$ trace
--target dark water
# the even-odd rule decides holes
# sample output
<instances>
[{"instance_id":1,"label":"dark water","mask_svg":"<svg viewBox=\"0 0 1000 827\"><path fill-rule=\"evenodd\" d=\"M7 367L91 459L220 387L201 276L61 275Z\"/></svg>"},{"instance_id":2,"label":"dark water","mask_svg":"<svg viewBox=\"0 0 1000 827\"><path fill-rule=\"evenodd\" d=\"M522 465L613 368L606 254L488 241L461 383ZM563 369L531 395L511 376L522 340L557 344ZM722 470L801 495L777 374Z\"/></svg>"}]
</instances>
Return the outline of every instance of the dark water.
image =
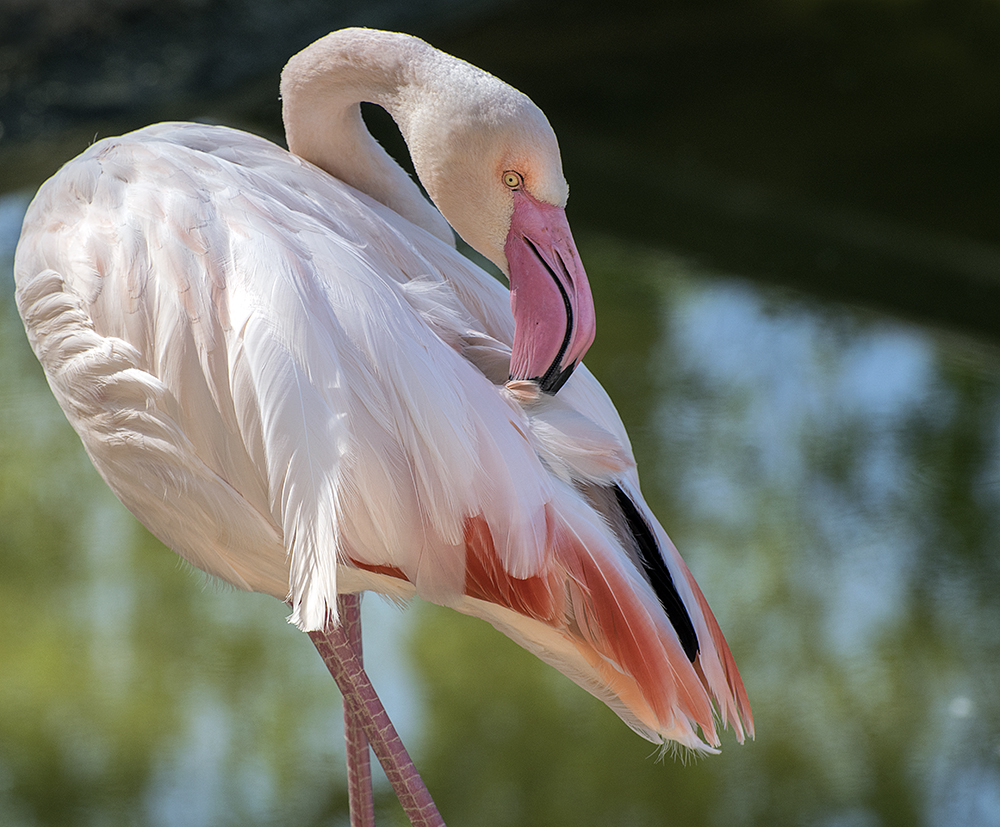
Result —
<instances>
[{"instance_id":1,"label":"dark water","mask_svg":"<svg viewBox=\"0 0 1000 827\"><path fill-rule=\"evenodd\" d=\"M669 254L598 236L578 240L595 288L601 334L587 362L614 396L632 435L646 494L704 587L736 654L756 713L757 741L690 764L652 759L650 748L593 699L479 622L421 604L402 614L369 597L368 649L376 676L447 818L454 824L1000 824L1000 515L1000 362L993 348L701 269ZM106 491L61 415L25 342L12 300L11 255L25 196L1 201L0 419L4 422L0 471L0 533L4 574L0 581L0 808L5 824L334 824L344 805L337 693L305 637L286 625L278 602L208 586L147 535Z\"/></svg>"},{"instance_id":2,"label":"dark water","mask_svg":"<svg viewBox=\"0 0 1000 827\"><path fill-rule=\"evenodd\" d=\"M814 112L786 106L773 85L790 65L797 72L810 52L769 31L758 52L728 48L743 41L742 16L713 43L748 89L713 109L697 59L721 28L711 10L671 33L672 111L645 106L655 129L629 135L624 116L595 151L568 152L577 238L595 292L600 334L586 361L616 401L633 441L647 498L694 571L724 629L749 690L758 739L741 747L726 736L722 754L690 763L655 760L654 751L604 706L480 622L432 606L413 604L404 614L370 596L366 601L366 662L449 825L1000 825L1000 351L995 336L954 333L746 279L750 272L719 269L741 257L756 269L795 270L796 280L871 285L885 274L886 247L934 250L926 259L951 258L941 232L992 246L997 225L985 219L996 193L976 170L937 140L937 155L908 150L908 165L888 171L901 97L884 90L867 102L878 117L863 122L847 92L879 88L871 80L891 65L896 78L916 73L914 55L942 55L942 66L978 66L942 34L876 64L831 65L829 92ZM13 303L12 254L30 191L0 195L0 825L326 825L347 823L338 693L306 637L284 622L285 607L265 596L240 594L208 582L152 539L111 496L83 454L29 349ZM721 221L731 190L704 186L709 161L797 195L783 203L793 218L769 235L767 222L746 223L746 197ZM686 157L672 203L629 188L608 163L609 146L633 161L660 146ZM907 259L876 294L928 295L951 307L940 320L990 319L967 295L918 278ZM879 243L854 245L847 256L829 245L830 213L789 208L834 181L855 236ZM552 106L594 121L584 94L613 78L598 59L566 82L570 92ZM842 163L870 122L881 140L837 168L816 135L838 128L832 138ZM933 106L956 100L959 114L981 110L982 88L962 98L942 81ZM608 43L658 44L658 33L633 26L608 30ZM729 130L753 136L753 169L724 144ZM518 51L511 72L563 57L563 50ZM567 51L596 42L578 20L557 41ZM678 256L691 239L728 245L724 255ZM908 223L905 237L863 218L881 209ZM384 783L380 787L380 824L403 824ZM777 131L810 157L766 154ZM940 117L922 113L898 128L925 136ZM614 71L644 77L650 64L624 61ZM475 40L483 54L500 54L495 34ZM626 103L637 113L649 99L638 87ZM921 201L919 181L947 182ZM874 29L864 39L880 55L882 35ZM625 230L645 221L643 242Z\"/></svg>"}]
</instances>

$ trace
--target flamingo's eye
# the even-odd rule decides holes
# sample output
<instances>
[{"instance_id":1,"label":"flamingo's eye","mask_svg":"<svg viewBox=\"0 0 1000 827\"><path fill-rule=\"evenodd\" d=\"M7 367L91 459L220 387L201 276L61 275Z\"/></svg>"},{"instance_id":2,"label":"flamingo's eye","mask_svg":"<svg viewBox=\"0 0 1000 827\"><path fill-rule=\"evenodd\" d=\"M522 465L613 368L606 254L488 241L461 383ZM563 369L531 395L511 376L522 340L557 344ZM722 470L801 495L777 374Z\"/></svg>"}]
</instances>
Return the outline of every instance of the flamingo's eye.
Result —
<instances>
[{"instance_id":1,"label":"flamingo's eye","mask_svg":"<svg viewBox=\"0 0 1000 827\"><path fill-rule=\"evenodd\" d=\"M519 172L508 170L503 173L503 182L510 190L519 190L523 185L523 179Z\"/></svg>"}]
</instances>

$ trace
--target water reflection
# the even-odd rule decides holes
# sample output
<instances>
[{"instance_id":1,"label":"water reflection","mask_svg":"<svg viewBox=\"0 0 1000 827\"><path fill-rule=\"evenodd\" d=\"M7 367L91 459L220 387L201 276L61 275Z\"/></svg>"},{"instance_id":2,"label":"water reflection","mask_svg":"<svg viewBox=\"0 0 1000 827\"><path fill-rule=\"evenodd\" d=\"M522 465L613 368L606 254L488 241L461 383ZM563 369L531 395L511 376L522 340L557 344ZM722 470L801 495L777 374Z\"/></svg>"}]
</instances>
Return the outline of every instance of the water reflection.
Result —
<instances>
[{"instance_id":1,"label":"water reflection","mask_svg":"<svg viewBox=\"0 0 1000 827\"><path fill-rule=\"evenodd\" d=\"M430 607L380 612L366 638L376 680L409 739L445 817L453 824L1000 824L1000 556L1000 361L995 350L875 316L704 272L695 265L607 238L579 238L595 291L601 332L587 363L614 397L631 432L647 497L684 553L712 603L741 666L755 711L759 739L742 748L727 738L723 755L691 764L653 762L650 749L597 702L481 623ZM345 812L335 690L305 638L287 626L277 601L207 586L139 528L105 489L58 410L26 343L13 304L10 264L24 197L0 200L0 402L3 426L0 472L0 813L5 824L336 824ZM421 680L413 695L395 641Z\"/></svg>"}]
</instances>

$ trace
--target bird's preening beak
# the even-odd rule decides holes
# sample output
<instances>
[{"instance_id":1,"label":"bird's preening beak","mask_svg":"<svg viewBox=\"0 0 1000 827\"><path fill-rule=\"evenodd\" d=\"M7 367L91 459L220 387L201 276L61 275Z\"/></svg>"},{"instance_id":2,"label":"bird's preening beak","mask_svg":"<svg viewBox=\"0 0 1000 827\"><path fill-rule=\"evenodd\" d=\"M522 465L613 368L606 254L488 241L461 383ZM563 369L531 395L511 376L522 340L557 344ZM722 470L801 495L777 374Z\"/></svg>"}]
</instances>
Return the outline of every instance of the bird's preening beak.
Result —
<instances>
[{"instance_id":1,"label":"bird's preening beak","mask_svg":"<svg viewBox=\"0 0 1000 827\"><path fill-rule=\"evenodd\" d=\"M543 392L554 394L568 378L593 342L596 330L595 312L588 280L575 245L563 208L537 200L522 189L514 192L514 209L504 250L508 265L515 330L510 370L511 380L531 380L537 382Z\"/></svg>"}]
</instances>

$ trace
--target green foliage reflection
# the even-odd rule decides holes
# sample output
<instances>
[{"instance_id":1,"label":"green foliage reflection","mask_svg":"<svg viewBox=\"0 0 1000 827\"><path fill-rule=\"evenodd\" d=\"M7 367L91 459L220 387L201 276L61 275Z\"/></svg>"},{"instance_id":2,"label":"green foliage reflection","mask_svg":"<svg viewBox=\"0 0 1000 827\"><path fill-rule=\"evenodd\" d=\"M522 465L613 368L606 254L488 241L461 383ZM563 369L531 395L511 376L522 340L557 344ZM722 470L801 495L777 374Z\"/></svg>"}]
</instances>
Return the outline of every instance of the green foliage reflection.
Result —
<instances>
[{"instance_id":1,"label":"green foliage reflection","mask_svg":"<svg viewBox=\"0 0 1000 827\"><path fill-rule=\"evenodd\" d=\"M992 350L776 290L763 290L609 240L580 237L601 315L599 339L587 363L614 397L633 438L647 497L685 555L718 615L747 681L758 729L758 740L741 748L728 736L721 755L687 764L665 760L590 696L483 624L434 607L416 607L405 617L418 678L414 711L423 737L409 743L446 818L455 825L1000 824L1000 564L996 555L1000 507L1000 361ZM0 809L3 824L330 824L346 817L336 691L306 639L284 623L284 608L272 599L208 587L137 526L112 498L89 464L46 387L13 311L9 272L0 295L0 383L4 430L0 453ZM401 815L380 786L380 818L400 824ZM366 649L374 656L392 645L369 631Z\"/></svg>"}]
</instances>

